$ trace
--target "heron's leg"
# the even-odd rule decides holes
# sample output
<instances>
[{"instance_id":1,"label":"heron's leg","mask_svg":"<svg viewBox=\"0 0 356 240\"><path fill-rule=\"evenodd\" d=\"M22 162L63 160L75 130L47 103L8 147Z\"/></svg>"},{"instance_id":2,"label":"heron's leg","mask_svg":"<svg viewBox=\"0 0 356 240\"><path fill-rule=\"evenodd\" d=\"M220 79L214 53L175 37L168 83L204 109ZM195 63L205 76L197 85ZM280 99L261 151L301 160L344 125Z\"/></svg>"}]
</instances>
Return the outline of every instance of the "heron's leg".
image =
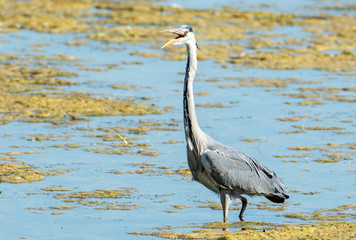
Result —
<instances>
[{"instance_id":1,"label":"heron's leg","mask_svg":"<svg viewBox=\"0 0 356 240\"><path fill-rule=\"evenodd\" d=\"M220 191L220 197L221 203L223 210L223 214L224 222L227 222L228 212L228 210L231 200L230 196L227 191L221 190Z\"/></svg>"},{"instance_id":2,"label":"heron's leg","mask_svg":"<svg viewBox=\"0 0 356 240\"><path fill-rule=\"evenodd\" d=\"M246 208L247 204L247 199L241 196L239 196L240 201L241 199L242 205L241 210L239 216L240 221L244 221L243 216L243 214Z\"/></svg>"}]
</instances>

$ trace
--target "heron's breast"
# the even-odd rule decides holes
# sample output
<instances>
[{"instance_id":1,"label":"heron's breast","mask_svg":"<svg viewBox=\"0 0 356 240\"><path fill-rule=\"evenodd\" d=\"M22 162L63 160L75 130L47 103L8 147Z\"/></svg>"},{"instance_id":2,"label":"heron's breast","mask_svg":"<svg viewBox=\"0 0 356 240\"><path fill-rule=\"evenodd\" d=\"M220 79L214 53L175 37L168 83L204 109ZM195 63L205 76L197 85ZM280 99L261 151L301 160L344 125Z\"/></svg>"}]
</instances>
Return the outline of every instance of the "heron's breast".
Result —
<instances>
[{"instance_id":1,"label":"heron's breast","mask_svg":"<svg viewBox=\"0 0 356 240\"><path fill-rule=\"evenodd\" d=\"M190 169L193 176L193 180L194 180L200 183L210 190L217 193L219 188L219 186L213 181L211 179L203 167L200 158L200 156L195 156L197 155L193 153L195 152L189 150L189 146L187 146L188 150L188 164Z\"/></svg>"}]
</instances>

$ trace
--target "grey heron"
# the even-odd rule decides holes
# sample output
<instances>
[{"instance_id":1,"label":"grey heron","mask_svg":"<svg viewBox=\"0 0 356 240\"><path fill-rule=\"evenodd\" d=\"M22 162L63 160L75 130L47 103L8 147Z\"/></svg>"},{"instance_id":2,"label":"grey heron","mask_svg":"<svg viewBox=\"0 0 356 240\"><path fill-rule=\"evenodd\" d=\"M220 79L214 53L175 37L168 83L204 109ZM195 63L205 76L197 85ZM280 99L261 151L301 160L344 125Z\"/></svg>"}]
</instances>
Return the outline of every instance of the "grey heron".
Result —
<instances>
[{"instance_id":1,"label":"grey heron","mask_svg":"<svg viewBox=\"0 0 356 240\"><path fill-rule=\"evenodd\" d=\"M184 126L187 149L187 158L189 167L192 174L192 179L200 183L215 193L219 194L223 212L223 221L227 222L229 204L233 198L238 198L243 202L239 216L240 220L243 221L243 214L247 205L247 199L241 195L258 196L263 196L275 203L282 203L289 198L288 192L286 187L273 171L260 163L255 159L246 154L235 149L217 142L201 130L198 123L195 108L193 92L193 83L197 68L197 45L194 33L192 27L187 25L183 25L173 30L165 30L176 35L174 38L160 48L164 48L170 45L185 45L187 50L187 62L184 83L183 97L184 117Z\"/></svg>"}]
</instances>

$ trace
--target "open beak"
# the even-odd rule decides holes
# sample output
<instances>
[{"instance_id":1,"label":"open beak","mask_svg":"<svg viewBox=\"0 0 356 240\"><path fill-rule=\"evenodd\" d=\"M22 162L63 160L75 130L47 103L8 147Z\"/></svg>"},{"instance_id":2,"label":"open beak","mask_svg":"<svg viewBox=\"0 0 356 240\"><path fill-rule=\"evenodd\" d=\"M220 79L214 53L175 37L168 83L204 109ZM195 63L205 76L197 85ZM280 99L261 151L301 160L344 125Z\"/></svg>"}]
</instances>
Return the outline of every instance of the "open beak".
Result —
<instances>
[{"instance_id":1,"label":"open beak","mask_svg":"<svg viewBox=\"0 0 356 240\"><path fill-rule=\"evenodd\" d=\"M182 32L183 31L181 31L177 29L172 29L174 30L165 30L162 32L170 32L176 34L177 36L169 41L160 48L162 49L173 44L178 41L178 39L185 36Z\"/></svg>"},{"instance_id":2,"label":"open beak","mask_svg":"<svg viewBox=\"0 0 356 240\"><path fill-rule=\"evenodd\" d=\"M162 46L161 49L162 49L173 44L177 41L177 38L173 38L175 39L172 39Z\"/></svg>"}]
</instances>

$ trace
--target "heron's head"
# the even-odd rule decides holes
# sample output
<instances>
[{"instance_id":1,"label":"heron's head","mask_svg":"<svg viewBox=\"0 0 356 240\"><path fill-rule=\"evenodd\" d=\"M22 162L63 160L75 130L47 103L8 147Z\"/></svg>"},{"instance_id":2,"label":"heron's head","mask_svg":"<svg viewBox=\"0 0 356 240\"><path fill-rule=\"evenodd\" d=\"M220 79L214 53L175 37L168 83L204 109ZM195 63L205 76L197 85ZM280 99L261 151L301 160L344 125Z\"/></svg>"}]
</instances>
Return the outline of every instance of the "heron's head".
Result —
<instances>
[{"instance_id":1,"label":"heron's head","mask_svg":"<svg viewBox=\"0 0 356 240\"><path fill-rule=\"evenodd\" d=\"M163 32L170 32L176 35L176 37L169 41L164 45L160 48L164 48L170 45L179 45L193 43L195 44L195 39L192 27L188 25L184 25L180 26L176 29L170 30L166 30Z\"/></svg>"}]
</instances>

